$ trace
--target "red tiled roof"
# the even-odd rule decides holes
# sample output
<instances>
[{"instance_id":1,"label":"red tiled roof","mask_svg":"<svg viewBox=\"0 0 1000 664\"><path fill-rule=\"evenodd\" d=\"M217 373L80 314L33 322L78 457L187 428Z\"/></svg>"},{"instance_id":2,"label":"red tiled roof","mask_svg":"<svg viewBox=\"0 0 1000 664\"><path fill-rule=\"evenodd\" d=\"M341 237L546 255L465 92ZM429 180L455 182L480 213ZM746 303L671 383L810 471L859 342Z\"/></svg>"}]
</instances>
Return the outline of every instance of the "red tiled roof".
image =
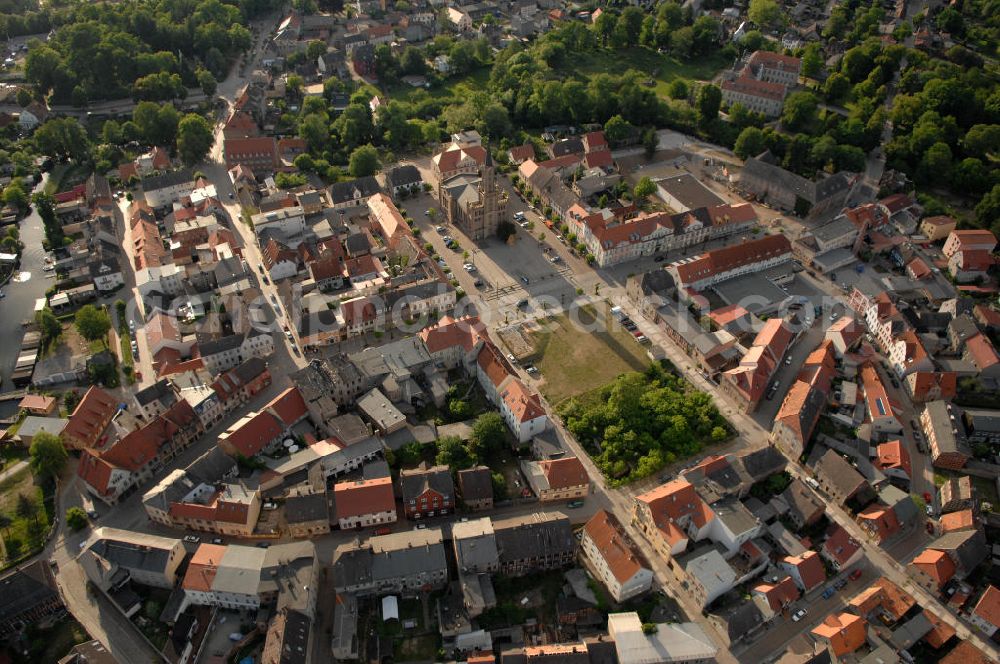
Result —
<instances>
[{"instance_id":1,"label":"red tiled roof","mask_svg":"<svg viewBox=\"0 0 1000 664\"><path fill-rule=\"evenodd\" d=\"M692 484L681 478L662 485L636 497L636 500L648 505L655 524L661 531L671 545L688 538L686 532L677 522L689 518L696 528L700 529L716 517L711 509L700 497Z\"/></svg>"},{"instance_id":2,"label":"red tiled roof","mask_svg":"<svg viewBox=\"0 0 1000 664\"><path fill-rule=\"evenodd\" d=\"M904 472L909 477L911 474L911 463L909 453L900 440L894 440L878 445L876 466L882 470L889 469L898 469Z\"/></svg>"},{"instance_id":3,"label":"red tiled roof","mask_svg":"<svg viewBox=\"0 0 1000 664\"><path fill-rule=\"evenodd\" d=\"M97 453L89 449L85 449L82 453L78 467L77 472L81 479L100 494L103 495L108 495L108 483L112 474L113 469L111 465L99 457Z\"/></svg>"},{"instance_id":4,"label":"red tiled roof","mask_svg":"<svg viewBox=\"0 0 1000 664\"><path fill-rule=\"evenodd\" d=\"M608 144L606 137L603 131L593 131L585 134L582 138L583 141L587 147L588 152L595 151L596 148L606 148Z\"/></svg>"},{"instance_id":5,"label":"red tiled roof","mask_svg":"<svg viewBox=\"0 0 1000 664\"><path fill-rule=\"evenodd\" d=\"M941 659L939 660L938 664L995 664L995 661L976 647L969 641L960 640L956 647Z\"/></svg>"},{"instance_id":6,"label":"red tiled roof","mask_svg":"<svg viewBox=\"0 0 1000 664\"><path fill-rule=\"evenodd\" d=\"M89 388L71 415L67 424L63 431L63 435L71 437L78 441L80 445L92 443L103 431L117 410L117 400L109 394L94 386Z\"/></svg>"},{"instance_id":7,"label":"red tiled roof","mask_svg":"<svg viewBox=\"0 0 1000 664\"><path fill-rule=\"evenodd\" d=\"M486 375L495 388L499 389L503 382L515 373L496 346L489 342L484 344L480 351L477 359L479 367Z\"/></svg>"},{"instance_id":8,"label":"red tiled roof","mask_svg":"<svg viewBox=\"0 0 1000 664\"><path fill-rule=\"evenodd\" d=\"M867 507L858 514L858 519L862 524L866 524L870 530L874 531L875 537L881 542L892 536L899 531L901 525L893 509L885 505L875 503Z\"/></svg>"},{"instance_id":9,"label":"red tiled roof","mask_svg":"<svg viewBox=\"0 0 1000 664\"><path fill-rule=\"evenodd\" d=\"M710 251L689 262L677 265L676 270L682 283L689 284L734 269L789 253L792 249L789 240L782 234L767 236L741 244Z\"/></svg>"},{"instance_id":10,"label":"red tiled roof","mask_svg":"<svg viewBox=\"0 0 1000 664\"><path fill-rule=\"evenodd\" d=\"M914 372L908 379L910 383L914 401L924 401L931 390L940 389L940 399L949 400L954 397L957 392L957 372Z\"/></svg>"},{"instance_id":11,"label":"red tiled roof","mask_svg":"<svg viewBox=\"0 0 1000 664\"><path fill-rule=\"evenodd\" d=\"M303 398L298 388L294 386L288 388L272 400L265 408L275 414L282 422L286 428L290 427L307 415L307 408Z\"/></svg>"},{"instance_id":12,"label":"red tiled roof","mask_svg":"<svg viewBox=\"0 0 1000 664\"><path fill-rule=\"evenodd\" d=\"M879 204L885 207L891 215L913 206L915 201L906 194L898 193L889 196L880 200Z\"/></svg>"},{"instance_id":13,"label":"red tiled roof","mask_svg":"<svg viewBox=\"0 0 1000 664\"><path fill-rule=\"evenodd\" d=\"M994 626L1000 627L1000 589L992 585L990 585L980 599L973 611L976 616Z\"/></svg>"},{"instance_id":14,"label":"red tiled roof","mask_svg":"<svg viewBox=\"0 0 1000 664\"><path fill-rule=\"evenodd\" d=\"M226 546L202 543L196 550L191 559L186 573L181 585L185 590L189 590L206 592L210 591L220 563L227 550Z\"/></svg>"},{"instance_id":15,"label":"red tiled roof","mask_svg":"<svg viewBox=\"0 0 1000 664\"><path fill-rule=\"evenodd\" d=\"M623 531L616 518L601 509L584 525L584 531L604 560L608 568L620 583L624 583L630 580L641 570L645 567L645 563L640 554L632 545Z\"/></svg>"},{"instance_id":16,"label":"red tiled roof","mask_svg":"<svg viewBox=\"0 0 1000 664\"><path fill-rule=\"evenodd\" d=\"M342 519L395 510L395 500L391 477L383 477L375 479L345 482L341 482L334 485L334 503L335 513L338 520Z\"/></svg>"},{"instance_id":17,"label":"red tiled roof","mask_svg":"<svg viewBox=\"0 0 1000 664\"><path fill-rule=\"evenodd\" d=\"M461 346L465 352L471 352L477 343L489 339L487 330L478 317L467 316L456 320L446 315L436 324L421 330L418 334L424 342L428 350L432 354L457 346Z\"/></svg>"},{"instance_id":18,"label":"red tiled roof","mask_svg":"<svg viewBox=\"0 0 1000 664\"><path fill-rule=\"evenodd\" d=\"M374 304L366 298L361 298L349 301L342 304L340 309L342 313L347 327L356 327L374 321L378 318L378 312Z\"/></svg>"},{"instance_id":19,"label":"red tiled roof","mask_svg":"<svg viewBox=\"0 0 1000 664\"><path fill-rule=\"evenodd\" d=\"M847 613L829 614L823 621L812 630L813 634L828 641L834 654L838 657L854 652L866 642L866 621L861 617Z\"/></svg>"},{"instance_id":20,"label":"red tiled roof","mask_svg":"<svg viewBox=\"0 0 1000 664\"><path fill-rule=\"evenodd\" d=\"M244 159L251 159L255 160L262 159L261 155L269 157L273 163L277 164L277 152L275 139L271 137L249 137L247 138L229 138L224 140L224 155L227 163L234 163Z\"/></svg>"},{"instance_id":21,"label":"red tiled roof","mask_svg":"<svg viewBox=\"0 0 1000 664\"><path fill-rule=\"evenodd\" d=\"M967 509L945 514L940 517L939 522L943 533L974 528L975 526L975 519L972 509Z\"/></svg>"},{"instance_id":22,"label":"red tiled roof","mask_svg":"<svg viewBox=\"0 0 1000 664\"><path fill-rule=\"evenodd\" d=\"M538 395L532 392L519 380L515 379L510 381L499 397L503 400L514 417L519 422L527 422L544 416L545 412Z\"/></svg>"},{"instance_id":23,"label":"red tiled roof","mask_svg":"<svg viewBox=\"0 0 1000 664\"><path fill-rule=\"evenodd\" d=\"M823 546L825 552L841 565L846 564L855 553L861 548L859 543L842 527L838 525L827 539Z\"/></svg>"},{"instance_id":24,"label":"red tiled roof","mask_svg":"<svg viewBox=\"0 0 1000 664\"><path fill-rule=\"evenodd\" d=\"M932 578L938 586L940 588L954 576L956 569L955 565L951 558L945 552L931 548L927 548L912 560L912 564Z\"/></svg>"},{"instance_id":25,"label":"red tiled roof","mask_svg":"<svg viewBox=\"0 0 1000 664\"><path fill-rule=\"evenodd\" d=\"M257 124L251 116L246 112L237 110L233 112L226 122L224 130L231 136L235 137L241 135L248 137L257 136L259 132Z\"/></svg>"},{"instance_id":26,"label":"red tiled roof","mask_svg":"<svg viewBox=\"0 0 1000 664\"><path fill-rule=\"evenodd\" d=\"M611 152L607 150L600 150L586 153L583 158L585 166L585 168L609 168L613 166L614 162Z\"/></svg>"},{"instance_id":27,"label":"red tiled roof","mask_svg":"<svg viewBox=\"0 0 1000 664\"><path fill-rule=\"evenodd\" d=\"M738 79L722 81L721 86L722 90L779 101L784 99L786 93L786 89L785 85L756 79L749 75L743 74Z\"/></svg>"},{"instance_id":28,"label":"red tiled roof","mask_svg":"<svg viewBox=\"0 0 1000 664\"><path fill-rule=\"evenodd\" d=\"M446 173L455 170L460 162L468 158L481 165L485 162L486 154L485 147L472 145L462 148L452 148L444 151L433 157L432 161L436 166L439 172Z\"/></svg>"},{"instance_id":29,"label":"red tiled roof","mask_svg":"<svg viewBox=\"0 0 1000 664\"><path fill-rule=\"evenodd\" d=\"M720 327L724 327L735 321L739 320L745 317L749 316L749 312L744 308L738 304L733 304L713 310L709 313L709 317Z\"/></svg>"},{"instance_id":30,"label":"red tiled roof","mask_svg":"<svg viewBox=\"0 0 1000 664\"><path fill-rule=\"evenodd\" d=\"M249 458L256 456L267 445L276 439L284 430L280 421L268 411L260 411L247 421L238 429L232 432L227 438L228 443L241 454Z\"/></svg>"},{"instance_id":31,"label":"red tiled roof","mask_svg":"<svg viewBox=\"0 0 1000 664\"><path fill-rule=\"evenodd\" d=\"M565 457L559 459L540 461L539 465L548 482L551 489L565 489L589 484L589 476L581 461L576 457Z\"/></svg>"},{"instance_id":32,"label":"red tiled roof","mask_svg":"<svg viewBox=\"0 0 1000 664\"><path fill-rule=\"evenodd\" d=\"M819 555L814 551L807 551L800 556L786 556L782 561L797 568L806 592L822 584L826 578L825 569Z\"/></svg>"},{"instance_id":33,"label":"red tiled roof","mask_svg":"<svg viewBox=\"0 0 1000 664\"><path fill-rule=\"evenodd\" d=\"M18 404L19 408L30 410L46 412L54 408L56 404L56 397L34 394L27 394Z\"/></svg>"},{"instance_id":34,"label":"red tiled roof","mask_svg":"<svg viewBox=\"0 0 1000 664\"><path fill-rule=\"evenodd\" d=\"M940 648L956 634L956 630L950 625L942 621L938 616L924 608L923 614L932 625L932 630L923 636L924 640L933 648Z\"/></svg>"},{"instance_id":35,"label":"red tiled roof","mask_svg":"<svg viewBox=\"0 0 1000 664\"><path fill-rule=\"evenodd\" d=\"M345 268L349 276L353 278L360 276L380 272L380 267L376 258L369 254L363 255L348 259L345 263Z\"/></svg>"},{"instance_id":36,"label":"red tiled roof","mask_svg":"<svg viewBox=\"0 0 1000 664\"><path fill-rule=\"evenodd\" d=\"M796 70L801 67L801 59L770 51L755 51L751 56L748 63L751 66L779 67L787 69Z\"/></svg>"},{"instance_id":37,"label":"red tiled roof","mask_svg":"<svg viewBox=\"0 0 1000 664\"><path fill-rule=\"evenodd\" d=\"M966 341L966 353L971 356L972 361L981 372L1000 363L1000 357L990 341L984 334L977 334Z\"/></svg>"},{"instance_id":38,"label":"red tiled roof","mask_svg":"<svg viewBox=\"0 0 1000 664\"><path fill-rule=\"evenodd\" d=\"M763 583L752 589L756 592L762 593L767 598L768 604L772 611L778 612L796 600L800 597L800 592L794 581L791 577L786 577L776 584Z\"/></svg>"},{"instance_id":39,"label":"red tiled roof","mask_svg":"<svg viewBox=\"0 0 1000 664\"><path fill-rule=\"evenodd\" d=\"M526 160L533 159L535 154L533 144L527 143L522 145L514 147L509 150L509 156L511 161L518 164Z\"/></svg>"}]
</instances>

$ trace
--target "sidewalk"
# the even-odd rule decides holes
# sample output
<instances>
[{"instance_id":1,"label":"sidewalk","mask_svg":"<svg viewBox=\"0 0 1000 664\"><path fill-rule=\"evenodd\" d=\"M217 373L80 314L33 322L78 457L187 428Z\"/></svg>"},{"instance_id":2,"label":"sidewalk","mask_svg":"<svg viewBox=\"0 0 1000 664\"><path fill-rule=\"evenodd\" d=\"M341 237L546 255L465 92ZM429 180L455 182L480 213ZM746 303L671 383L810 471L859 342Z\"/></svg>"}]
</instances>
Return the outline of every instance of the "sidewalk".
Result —
<instances>
[{"instance_id":1,"label":"sidewalk","mask_svg":"<svg viewBox=\"0 0 1000 664\"><path fill-rule=\"evenodd\" d=\"M16 474L25 468L30 464L27 460L21 460L2 472L0 472L0 482L1 482Z\"/></svg>"}]
</instances>

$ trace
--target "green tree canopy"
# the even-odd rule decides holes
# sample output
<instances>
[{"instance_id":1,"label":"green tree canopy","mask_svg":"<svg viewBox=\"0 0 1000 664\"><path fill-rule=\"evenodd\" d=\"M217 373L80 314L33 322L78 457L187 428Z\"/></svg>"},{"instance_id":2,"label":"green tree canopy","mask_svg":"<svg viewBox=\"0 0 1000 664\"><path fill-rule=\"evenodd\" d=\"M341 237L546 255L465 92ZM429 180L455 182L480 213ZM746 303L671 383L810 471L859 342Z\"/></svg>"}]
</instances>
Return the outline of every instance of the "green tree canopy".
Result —
<instances>
[{"instance_id":1,"label":"green tree canopy","mask_svg":"<svg viewBox=\"0 0 1000 664\"><path fill-rule=\"evenodd\" d=\"M89 304L82 307L75 313L74 324L80 335L89 341L94 341L105 338L111 326L110 319L106 311L92 304Z\"/></svg>"},{"instance_id":2,"label":"green tree canopy","mask_svg":"<svg viewBox=\"0 0 1000 664\"><path fill-rule=\"evenodd\" d=\"M65 522L72 530L77 531L81 530L87 526L89 522L87 514L82 508L74 506L67 509L65 515Z\"/></svg>"},{"instance_id":3,"label":"green tree canopy","mask_svg":"<svg viewBox=\"0 0 1000 664\"><path fill-rule=\"evenodd\" d=\"M67 452L60 438L55 435L45 431L40 431L33 437L29 450L29 464L33 472L38 476L45 478L51 478L57 476L62 470L68 458Z\"/></svg>"},{"instance_id":4,"label":"green tree canopy","mask_svg":"<svg viewBox=\"0 0 1000 664\"><path fill-rule=\"evenodd\" d=\"M214 142L214 137L211 124L203 117L197 114L189 113L183 117L178 126L177 139L178 152L183 162L190 166L201 162L208 153Z\"/></svg>"},{"instance_id":5,"label":"green tree canopy","mask_svg":"<svg viewBox=\"0 0 1000 664\"><path fill-rule=\"evenodd\" d=\"M378 171L379 165L378 152L370 143L357 148L351 153L350 157L348 171L354 177L361 177L373 175Z\"/></svg>"},{"instance_id":6,"label":"green tree canopy","mask_svg":"<svg viewBox=\"0 0 1000 664\"><path fill-rule=\"evenodd\" d=\"M469 443L473 451L480 459L484 459L501 450L506 442L506 427L500 414L494 411L489 411L478 416L473 425Z\"/></svg>"}]
</instances>

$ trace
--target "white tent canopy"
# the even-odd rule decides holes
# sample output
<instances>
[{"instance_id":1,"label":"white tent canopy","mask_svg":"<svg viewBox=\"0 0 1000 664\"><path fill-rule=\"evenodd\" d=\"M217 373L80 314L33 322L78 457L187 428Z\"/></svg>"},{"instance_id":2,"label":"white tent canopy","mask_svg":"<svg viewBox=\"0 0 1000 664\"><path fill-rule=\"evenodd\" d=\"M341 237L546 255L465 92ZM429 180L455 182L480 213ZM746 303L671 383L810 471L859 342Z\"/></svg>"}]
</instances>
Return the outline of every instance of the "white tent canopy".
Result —
<instances>
[{"instance_id":1,"label":"white tent canopy","mask_svg":"<svg viewBox=\"0 0 1000 664\"><path fill-rule=\"evenodd\" d=\"M383 620L387 621L391 619L399 619L399 611L397 598L394 596L387 596L382 599L382 606Z\"/></svg>"}]
</instances>

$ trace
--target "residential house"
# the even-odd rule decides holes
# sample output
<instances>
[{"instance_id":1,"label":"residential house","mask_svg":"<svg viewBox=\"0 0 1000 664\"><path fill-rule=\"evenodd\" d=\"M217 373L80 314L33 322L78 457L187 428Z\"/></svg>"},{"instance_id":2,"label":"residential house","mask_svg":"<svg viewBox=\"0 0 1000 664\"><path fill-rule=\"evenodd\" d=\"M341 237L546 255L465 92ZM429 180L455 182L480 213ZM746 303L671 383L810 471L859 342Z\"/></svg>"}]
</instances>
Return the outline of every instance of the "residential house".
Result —
<instances>
[{"instance_id":1,"label":"residential house","mask_svg":"<svg viewBox=\"0 0 1000 664\"><path fill-rule=\"evenodd\" d=\"M247 167L255 174L272 173L280 167L281 163L276 140L270 136L254 136L239 138L228 138L224 139L223 156L227 169L231 169L239 165Z\"/></svg>"},{"instance_id":2,"label":"residential house","mask_svg":"<svg viewBox=\"0 0 1000 664\"><path fill-rule=\"evenodd\" d=\"M836 504L845 505L849 502L861 506L865 505L874 499L874 492L864 477L841 456L833 450L827 450L816 463L815 468L816 478L821 488Z\"/></svg>"},{"instance_id":3,"label":"residential house","mask_svg":"<svg viewBox=\"0 0 1000 664\"><path fill-rule=\"evenodd\" d=\"M738 401L747 412L752 412L763 398L772 378L795 338L795 333L781 318L772 318L767 321L754 340L753 344L740 361L739 365L722 373L719 385L722 390Z\"/></svg>"},{"instance_id":4,"label":"residential house","mask_svg":"<svg viewBox=\"0 0 1000 664\"><path fill-rule=\"evenodd\" d=\"M955 470L962 469L971 457L971 451L965 437L965 432L959 415L948 402L941 401L932 401L926 404L920 416L920 424L930 449L933 466Z\"/></svg>"},{"instance_id":5,"label":"residential house","mask_svg":"<svg viewBox=\"0 0 1000 664\"><path fill-rule=\"evenodd\" d=\"M49 110L44 103L34 100L29 105L21 109L18 118L19 127L24 131L30 131L46 120L49 115Z\"/></svg>"},{"instance_id":6,"label":"residential house","mask_svg":"<svg viewBox=\"0 0 1000 664\"><path fill-rule=\"evenodd\" d=\"M343 530L396 522L397 516L391 477L383 477L375 479L341 482L334 485L333 490L335 518L338 526Z\"/></svg>"},{"instance_id":7,"label":"residential house","mask_svg":"<svg viewBox=\"0 0 1000 664\"><path fill-rule=\"evenodd\" d=\"M896 478L905 482L909 482L911 477L911 466L910 455L903 442L897 439L877 445L876 452L875 466L889 477Z\"/></svg>"},{"instance_id":8,"label":"residential house","mask_svg":"<svg viewBox=\"0 0 1000 664\"><path fill-rule=\"evenodd\" d=\"M492 509L494 501L494 496L491 469L485 466L477 466L472 468L459 470L457 474L459 495L465 507L473 511Z\"/></svg>"},{"instance_id":9,"label":"residential house","mask_svg":"<svg viewBox=\"0 0 1000 664\"><path fill-rule=\"evenodd\" d=\"M584 497L588 494L590 486L590 479L581 461L575 457L564 457L559 459L539 461L521 461L521 468L530 486L541 502L579 498Z\"/></svg>"},{"instance_id":10,"label":"residential house","mask_svg":"<svg viewBox=\"0 0 1000 664\"><path fill-rule=\"evenodd\" d=\"M811 630L814 637L819 641L828 645L831 652L838 658L842 658L856 651L866 643L867 637L866 620L856 615L842 612L837 614L830 614L818 625Z\"/></svg>"},{"instance_id":11,"label":"residential house","mask_svg":"<svg viewBox=\"0 0 1000 664\"><path fill-rule=\"evenodd\" d=\"M186 555L182 541L178 538L169 538L143 533L101 527L94 530L80 556L79 561L89 580L106 592L117 589L130 580L140 585L169 590L173 589L177 581L177 572Z\"/></svg>"},{"instance_id":12,"label":"residential house","mask_svg":"<svg viewBox=\"0 0 1000 664\"><path fill-rule=\"evenodd\" d=\"M345 209L363 205L369 197L380 192L380 188L376 179L370 175L358 179L332 184L329 190L329 198L334 209Z\"/></svg>"},{"instance_id":13,"label":"residential house","mask_svg":"<svg viewBox=\"0 0 1000 664\"><path fill-rule=\"evenodd\" d=\"M942 215L938 215L924 218L920 223L920 233L926 237L928 242L935 242L943 239L947 239L955 229L957 224L956 220L948 216Z\"/></svg>"},{"instance_id":14,"label":"residential house","mask_svg":"<svg viewBox=\"0 0 1000 664\"><path fill-rule=\"evenodd\" d=\"M779 561L779 567L789 574L798 588L805 594L819 587L825 583L826 577L825 569L819 554L814 551L807 551L801 555L787 556Z\"/></svg>"},{"instance_id":15,"label":"residential house","mask_svg":"<svg viewBox=\"0 0 1000 664\"><path fill-rule=\"evenodd\" d=\"M358 541L339 546L334 552L332 573L333 585L338 593L350 592L360 595L383 594L397 592L424 592L443 587L448 578L448 567L440 527L406 531L388 535L371 537L363 545Z\"/></svg>"},{"instance_id":16,"label":"residential house","mask_svg":"<svg viewBox=\"0 0 1000 664\"><path fill-rule=\"evenodd\" d=\"M690 540L699 541L708 537L715 514L697 493L693 485L685 480L677 479L635 497L632 519L634 524L646 537L663 557L667 559L685 552Z\"/></svg>"},{"instance_id":17,"label":"residential house","mask_svg":"<svg viewBox=\"0 0 1000 664\"><path fill-rule=\"evenodd\" d=\"M970 230L952 230L942 248L943 255L949 259L955 254L961 252L968 252L983 251L991 254L997 245L997 238L990 230L972 229Z\"/></svg>"},{"instance_id":18,"label":"residential house","mask_svg":"<svg viewBox=\"0 0 1000 664\"><path fill-rule=\"evenodd\" d=\"M695 291L703 290L719 282L764 270L792 259L791 246L785 235L770 235L736 245L709 251L695 258L676 262L667 267L673 277L678 290L691 289Z\"/></svg>"},{"instance_id":19,"label":"residential house","mask_svg":"<svg viewBox=\"0 0 1000 664\"><path fill-rule=\"evenodd\" d=\"M1000 589L993 585L989 585L969 615L970 622L986 637L993 637L1000 628Z\"/></svg>"},{"instance_id":20,"label":"residential house","mask_svg":"<svg viewBox=\"0 0 1000 664\"><path fill-rule=\"evenodd\" d=\"M842 526L837 525L829 535L824 543L820 553L836 570L842 571L847 569L862 558L864 553L861 543L856 540Z\"/></svg>"},{"instance_id":21,"label":"residential house","mask_svg":"<svg viewBox=\"0 0 1000 664\"><path fill-rule=\"evenodd\" d=\"M62 434L63 441L70 449L79 450L101 447L103 444L102 437L109 424L118 411L118 400L96 386L92 386L87 391L74 409Z\"/></svg>"},{"instance_id":22,"label":"residential house","mask_svg":"<svg viewBox=\"0 0 1000 664\"><path fill-rule=\"evenodd\" d=\"M764 616L769 620L773 619L775 616L783 614L786 609L799 599L801 593L792 576L787 576L776 582L761 583L751 590L751 598Z\"/></svg>"},{"instance_id":23,"label":"residential house","mask_svg":"<svg viewBox=\"0 0 1000 664\"><path fill-rule=\"evenodd\" d=\"M412 520L452 513L455 506L455 497L454 486L450 470L446 465L402 470L399 477L405 516Z\"/></svg>"},{"instance_id":24,"label":"residential house","mask_svg":"<svg viewBox=\"0 0 1000 664\"><path fill-rule=\"evenodd\" d=\"M194 174L189 168L180 170L150 175L141 179L141 186L145 203L154 210L167 208L183 196L189 194L195 186Z\"/></svg>"},{"instance_id":25,"label":"residential house","mask_svg":"<svg viewBox=\"0 0 1000 664\"><path fill-rule=\"evenodd\" d=\"M0 584L5 591L0 601L0 637L6 639L20 633L28 626L40 623L65 610L55 579L53 570L45 559L40 557L29 563L16 566L0 578Z\"/></svg>"},{"instance_id":26,"label":"residential house","mask_svg":"<svg viewBox=\"0 0 1000 664\"><path fill-rule=\"evenodd\" d=\"M799 529L816 523L825 514L825 505L801 480L795 478L780 496L789 507L788 515L794 525Z\"/></svg>"},{"instance_id":27,"label":"residential house","mask_svg":"<svg viewBox=\"0 0 1000 664\"><path fill-rule=\"evenodd\" d=\"M616 602L623 602L649 591L652 585L653 573L616 518L603 510L599 510L585 525L581 539L581 549L600 579Z\"/></svg>"},{"instance_id":28,"label":"residential house","mask_svg":"<svg viewBox=\"0 0 1000 664\"><path fill-rule=\"evenodd\" d=\"M975 508L976 504L970 476L948 478L939 488L937 502L941 514Z\"/></svg>"},{"instance_id":29,"label":"residential house","mask_svg":"<svg viewBox=\"0 0 1000 664\"><path fill-rule=\"evenodd\" d=\"M398 200L400 196L417 193L421 190L423 183L419 170L414 165L405 165L391 168L386 174L386 187L391 193L394 199Z\"/></svg>"},{"instance_id":30,"label":"residential house","mask_svg":"<svg viewBox=\"0 0 1000 664\"><path fill-rule=\"evenodd\" d=\"M951 401L957 393L957 373L949 371L928 371L922 372L918 371L907 375L904 382L906 389L914 403L921 404L931 401Z\"/></svg>"},{"instance_id":31,"label":"residential house","mask_svg":"<svg viewBox=\"0 0 1000 664\"><path fill-rule=\"evenodd\" d=\"M576 544L569 518L557 512L547 512L507 518L493 521L493 526L499 559L499 572L509 576L520 576L560 568L571 564L575 558Z\"/></svg>"},{"instance_id":32,"label":"residential house","mask_svg":"<svg viewBox=\"0 0 1000 664\"><path fill-rule=\"evenodd\" d=\"M602 658L589 657L589 661L595 663L616 661L622 664L637 664L645 662L709 662L714 660L718 652L718 647L699 625L694 623L657 623L654 630L644 629L638 614L634 612L608 614L608 637L614 644L615 653ZM533 664L557 660L553 657L547 657L528 661ZM564 653L559 661L578 662ZM594 642L588 642L588 649L593 647Z\"/></svg>"},{"instance_id":33,"label":"residential house","mask_svg":"<svg viewBox=\"0 0 1000 664\"><path fill-rule=\"evenodd\" d=\"M307 484L303 484L291 489L285 499L284 512L289 533L292 537L303 538L309 538L330 533L330 507L326 491L315 489Z\"/></svg>"}]
</instances>

